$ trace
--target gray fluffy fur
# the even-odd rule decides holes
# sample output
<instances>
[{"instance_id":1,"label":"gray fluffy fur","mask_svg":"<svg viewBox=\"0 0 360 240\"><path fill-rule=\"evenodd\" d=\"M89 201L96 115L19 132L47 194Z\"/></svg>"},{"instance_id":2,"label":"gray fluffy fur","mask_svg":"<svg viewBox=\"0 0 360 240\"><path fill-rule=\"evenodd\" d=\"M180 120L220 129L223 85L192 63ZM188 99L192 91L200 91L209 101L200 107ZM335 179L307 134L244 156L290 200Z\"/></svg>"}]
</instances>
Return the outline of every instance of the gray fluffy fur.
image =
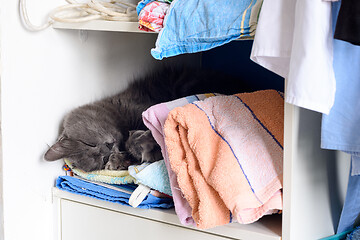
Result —
<instances>
[{"instance_id":1,"label":"gray fluffy fur","mask_svg":"<svg viewBox=\"0 0 360 240\"><path fill-rule=\"evenodd\" d=\"M254 90L239 79L234 79L223 74L195 69L173 68L165 68L136 79L123 91L115 95L90 104L85 105L75 109L66 115L62 123L61 130L57 142L49 148L44 157L47 161L51 161L66 158L76 167L85 171L91 171L105 168L115 170L126 169L129 165L156 161L162 158L160 149L142 121L141 113L151 106L160 103L195 94L215 92L229 94Z\"/></svg>"}]
</instances>

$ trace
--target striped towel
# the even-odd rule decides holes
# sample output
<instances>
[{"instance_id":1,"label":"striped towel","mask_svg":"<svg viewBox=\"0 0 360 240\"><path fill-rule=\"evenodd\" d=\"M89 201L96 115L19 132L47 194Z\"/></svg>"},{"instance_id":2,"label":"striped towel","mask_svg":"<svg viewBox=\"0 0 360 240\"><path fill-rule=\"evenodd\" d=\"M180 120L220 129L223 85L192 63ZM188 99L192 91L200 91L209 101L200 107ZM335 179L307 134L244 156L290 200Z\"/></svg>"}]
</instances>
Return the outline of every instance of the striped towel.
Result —
<instances>
[{"instance_id":1,"label":"striped towel","mask_svg":"<svg viewBox=\"0 0 360 240\"><path fill-rule=\"evenodd\" d=\"M99 170L88 172L86 172L80 169L74 168L71 164L67 159L64 159L65 163L70 167L74 174L83 178L91 181L104 183L111 184L126 184L133 183L135 182L135 178L131 176L127 170Z\"/></svg>"},{"instance_id":2,"label":"striped towel","mask_svg":"<svg viewBox=\"0 0 360 240\"><path fill-rule=\"evenodd\" d=\"M172 101L155 105L146 110L142 115L144 124L150 129L154 138L160 146L165 161L165 165L168 171L170 184L173 198L175 206L175 210L180 221L184 225L195 225L191 215L191 209L188 203L182 194L178 185L175 174L171 169L169 165L167 153L165 144L164 139L163 128L166 119L170 111L176 107L183 106L189 103L211 97L219 95L220 94L201 94L199 95L194 95Z\"/></svg>"},{"instance_id":3,"label":"striped towel","mask_svg":"<svg viewBox=\"0 0 360 240\"><path fill-rule=\"evenodd\" d=\"M262 0L203 0L174 0L171 4L164 21L164 27L161 31L157 39L155 49L151 49L151 54L156 59L161 59L185 53L191 53L208 50L227 43L233 40L241 38L252 38L255 34L259 14L262 3Z\"/></svg>"},{"instance_id":4,"label":"striped towel","mask_svg":"<svg viewBox=\"0 0 360 240\"><path fill-rule=\"evenodd\" d=\"M284 103L282 95L274 90L265 90L252 93L245 93L228 96L217 96L176 108L170 112L164 126L165 139L170 165L176 176L180 188L192 210L192 216L199 228L205 229L229 223L233 215L238 223L252 223L264 215L274 213L282 209L282 194L283 124L283 113Z\"/></svg>"}]
</instances>

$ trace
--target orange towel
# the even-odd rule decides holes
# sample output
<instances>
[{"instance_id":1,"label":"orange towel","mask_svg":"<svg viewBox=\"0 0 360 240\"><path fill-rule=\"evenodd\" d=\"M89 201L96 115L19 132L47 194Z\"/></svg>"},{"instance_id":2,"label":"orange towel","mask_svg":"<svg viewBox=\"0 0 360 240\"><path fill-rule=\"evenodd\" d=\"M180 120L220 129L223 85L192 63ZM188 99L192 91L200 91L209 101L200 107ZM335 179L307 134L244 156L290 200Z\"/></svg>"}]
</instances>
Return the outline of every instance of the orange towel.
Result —
<instances>
[{"instance_id":1,"label":"orange towel","mask_svg":"<svg viewBox=\"0 0 360 240\"><path fill-rule=\"evenodd\" d=\"M264 215L276 212L282 208L282 197L281 193L282 185L283 129L283 111L284 103L282 95L274 90L265 90L252 93L246 93L229 96L218 96L176 108L170 112L164 127L165 139L171 167L176 174L179 186L192 209L192 215L198 227L204 229L226 224L230 222L233 215L239 223L252 223Z\"/></svg>"}]
</instances>

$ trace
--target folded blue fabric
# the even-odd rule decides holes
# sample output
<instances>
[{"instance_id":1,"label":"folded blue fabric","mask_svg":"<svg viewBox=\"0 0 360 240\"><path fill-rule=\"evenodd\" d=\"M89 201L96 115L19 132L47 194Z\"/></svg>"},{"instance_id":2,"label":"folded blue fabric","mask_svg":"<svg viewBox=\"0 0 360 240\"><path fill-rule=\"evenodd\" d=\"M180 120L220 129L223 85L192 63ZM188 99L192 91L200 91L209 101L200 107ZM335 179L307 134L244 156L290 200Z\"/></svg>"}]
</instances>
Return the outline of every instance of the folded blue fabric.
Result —
<instances>
[{"instance_id":1,"label":"folded blue fabric","mask_svg":"<svg viewBox=\"0 0 360 240\"><path fill-rule=\"evenodd\" d=\"M62 190L77 194L91 197L112 202L118 203L122 205L129 205L130 194L119 191L102 186L98 185L94 183L87 182L80 179L69 176L58 176L56 183L56 187ZM171 198L159 198L149 194L138 207L143 209L156 208L169 208L173 207L173 202Z\"/></svg>"},{"instance_id":2,"label":"folded blue fabric","mask_svg":"<svg viewBox=\"0 0 360 240\"><path fill-rule=\"evenodd\" d=\"M160 33L156 42L156 48L151 50L152 56L157 59L173 56L184 53L192 53L207 50L224 44L238 38L254 36L262 0L204 0L174 0L171 4L169 11L164 21L164 27Z\"/></svg>"}]
</instances>

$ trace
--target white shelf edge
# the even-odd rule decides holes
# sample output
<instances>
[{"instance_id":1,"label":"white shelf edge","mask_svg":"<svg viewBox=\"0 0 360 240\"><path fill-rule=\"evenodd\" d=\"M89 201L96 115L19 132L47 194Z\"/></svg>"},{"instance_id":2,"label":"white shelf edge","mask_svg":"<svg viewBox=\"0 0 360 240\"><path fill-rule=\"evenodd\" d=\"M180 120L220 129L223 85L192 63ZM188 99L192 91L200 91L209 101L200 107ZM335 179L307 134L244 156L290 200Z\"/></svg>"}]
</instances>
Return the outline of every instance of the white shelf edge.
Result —
<instances>
[{"instance_id":1,"label":"white shelf edge","mask_svg":"<svg viewBox=\"0 0 360 240\"><path fill-rule=\"evenodd\" d=\"M57 198L69 200L109 210L131 215L161 222L174 225L181 227L212 234L224 236L235 239L271 240L281 240L282 224L281 219L281 215L275 216L268 216L252 224L242 225L243 224L234 223L206 230L202 230L189 226L185 226L181 224L173 209L162 210L154 209L144 210L146 209L139 209L93 198L67 192L58 189L54 187L53 190L53 196Z\"/></svg>"},{"instance_id":2,"label":"white shelf edge","mask_svg":"<svg viewBox=\"0 0 360 240\"><path fill-rule=\"evenodd\" d=\"M54 22L52 26L53 28L58 29L65 29L86 30L107 31L121 32L142 33L155 33L153 32L148 32L142 31L138 29L138 22L127 22L115 21L95 20L91 20L93 21L89 21L80 23L72 23Z\"/></svg>"}]
</instances>

